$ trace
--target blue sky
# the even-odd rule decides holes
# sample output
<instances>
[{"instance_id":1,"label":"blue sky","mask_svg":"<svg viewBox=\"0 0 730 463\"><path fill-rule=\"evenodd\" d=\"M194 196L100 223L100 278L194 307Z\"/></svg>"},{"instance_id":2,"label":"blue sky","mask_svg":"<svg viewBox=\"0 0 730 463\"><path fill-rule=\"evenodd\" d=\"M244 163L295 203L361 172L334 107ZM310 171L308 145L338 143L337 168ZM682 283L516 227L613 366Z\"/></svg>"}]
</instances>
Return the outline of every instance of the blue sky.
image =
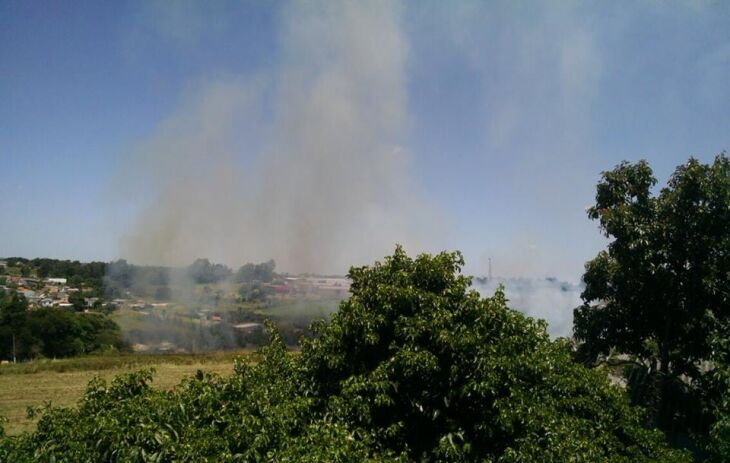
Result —
<instances>
[{"instance_id":1,"label":"blue sky","mask_svg":"<svg viewBox=\"0 0 730 463\"><path fill-rule=\"evenodd\" d=\"M338 270L344 262L361 263L385 254L397 240L409 244L415 229L412 250L462 249L472 272L483 273L489 256L497 274L578 278L584 264L606 243L586 216L600 172L624 160L648 159L661 183L691 154L706 162L730 146L730 5L726 2L452 2L372 3L367 10L329 3L253 2L42 2L7 1L0 3L0 255L106 260L123 256L142 261L160 241L144 242L147 236L173 237L187 248L172 247L160 257L205 255L222 260L258 259L288 247L279 259L295 269ZM300 150L303 129L322 133L322 153L352 146L331 136L343 128L329 112L353 106L369 125L350 156L316 159L326 175L271 174L270 153ZM262 216L263 231L253 232L250 224L207 212L223 201L207 193L230 181L222 196L251 195L279 212ZM332 214L316 210L288 219L279 217L308 206L283 204L288 198L307 204L351 186L357 191L338 200L322 199ZM253 182L248 176L217 182L230 172L217 150L266 181L254 194L240 186ZM321 104L315 99L320 85L330 79L358 96ZM313 217L322 217L323 229L276 235L276 243L259 243L277 227L296 227ZM368 169L370 148L381 150L382 139L404 156L392 170L378 157ZM324 247L330 242L342 260L313 260L293 249ZM213 166L192 194L183 183L196 178L201 165ZM228 231L240 232L246 252L231 252ZM301 167L314 150L303 150L295 156L277 162ZM296 182L309 200L274 192ZM253 217L253 206L224 205L227 213ZM202 240L191 239L201 218L226 225L201 229ZM186 205L166 223L162 213L182 207L172 198L184 198ZM287 120L294 113L298 120L319 117L319 126ZM224 133L206 128L213 121L224 124L232 124ZM179 139L192 136L182 149L172 150ZM363 224L356 232L343 223ZM392 195L382 198L372 185ZM365 220L357 212L369 207ZM373 235L373 246L362 245Z\"/></svg>"}]
</instances>

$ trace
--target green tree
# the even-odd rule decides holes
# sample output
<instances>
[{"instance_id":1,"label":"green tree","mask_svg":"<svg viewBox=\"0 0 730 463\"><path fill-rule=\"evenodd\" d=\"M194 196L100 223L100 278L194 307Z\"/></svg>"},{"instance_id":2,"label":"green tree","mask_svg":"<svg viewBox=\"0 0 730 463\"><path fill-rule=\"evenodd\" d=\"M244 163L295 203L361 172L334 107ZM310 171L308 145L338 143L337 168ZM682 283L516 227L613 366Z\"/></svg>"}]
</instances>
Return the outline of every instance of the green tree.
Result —
<instances>
[{"instance_id":1,"label":"green tree","mask_svg":"<svg viewBox=\"0 0 730 463\"><path fill-rule=\"evenodd\" d=\"M614 351L630 355L641 363L643 368L660 382L656 397L655 418L666 428L677 418L672 407L670 388L683 388L688 382L677 379L683 375L696 383L702 377L701 362L711 357L710 335L719 323L730 316L730 160L722 153L709 166L692 159L678 167L665 187L655 194L651 190L657 182L648 164L642 161L635 164L623 163L603 175L597 187L596 204L588 210L589 218L599 221L601 232L611 240L607 249L588 262L583 278L586 287L582 295L583 303L574 313L574 333L580 343L579 352L583 360L592 363Z\"/></svg>"},{"instance_id":2,"label":"green tree","mask_svg":"<svg viewBox=\"0 0 730 463\"><path fill-rule=\"evenodd\" d=\"M31 335L26 326L28 311L28 305L27 301L23 295L15 291L0 293L0 356L4 359L13 359L26 357L30 351L31 352L36 341Z\"/></svg>"},{"instance_id":3,"label":"green tree","mask_svg":"<svg viewBox=\"0 0 730 463\"><path fill-rule=\"evenodd\" d=\"M661 447L658 435L644 428L639 411L630 408L622 392L611 386L605 376L573 362L568 344L563 341L551 341L543 324L508 308L502 290L489 299L470 289L471 279L460 274L463 263L460 253L425 254L411 260L399 247L393 256L375 265L350 270L352 296L343 302L331 322L318 337L304 344L301 355L308 377L313 378L313 396L325 399L324 409L353 427L363 428L392 451L406 450L412 459L431 461L646 461L683 459Z\"/></svg>"},{"instance_id":4,"label":"green tree","mask_svg":"<svg viewBox=\"0 0 730 463\"><path fill-rule=\"evenodd\" d=\"M716 332L712 339L713 349L713 360L716 366L711 375L711 388L715 394L711 394L709 410L716 418L709 430L709 438L707 442L707 448L714 461L722 463L730 463L730 335L730 325L726 325Z\"/></svg>"},{"instance_id":5,"label":"green tree","mask_svg":"<svg viewBox=\"0 0 730 463\"><path fill-rule=\"evenodd\" d=\"M75 291L70 294L68 298L69 303L72 304L74 310L78 312L85 310L87 307L86 299L85 299L81 290Z\"/></svg>"}]
</instances>

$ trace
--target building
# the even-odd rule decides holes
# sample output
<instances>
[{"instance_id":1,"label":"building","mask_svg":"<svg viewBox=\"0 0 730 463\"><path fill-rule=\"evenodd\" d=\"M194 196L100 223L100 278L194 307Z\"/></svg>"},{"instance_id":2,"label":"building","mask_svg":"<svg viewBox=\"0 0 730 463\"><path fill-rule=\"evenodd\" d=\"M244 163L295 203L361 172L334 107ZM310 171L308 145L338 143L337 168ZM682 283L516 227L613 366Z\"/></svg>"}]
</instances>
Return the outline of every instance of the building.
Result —
<instances>
[{"instance_id":1,"label":"building","mask_svg":"<svg viewBox=\"0 0 730 463\"><path fill-rule=\"evenodd\" d=\"M67 279L65 278L48 278L44 281L49 284L64 285L67 283Z\"/></svg>"}]
</instances>

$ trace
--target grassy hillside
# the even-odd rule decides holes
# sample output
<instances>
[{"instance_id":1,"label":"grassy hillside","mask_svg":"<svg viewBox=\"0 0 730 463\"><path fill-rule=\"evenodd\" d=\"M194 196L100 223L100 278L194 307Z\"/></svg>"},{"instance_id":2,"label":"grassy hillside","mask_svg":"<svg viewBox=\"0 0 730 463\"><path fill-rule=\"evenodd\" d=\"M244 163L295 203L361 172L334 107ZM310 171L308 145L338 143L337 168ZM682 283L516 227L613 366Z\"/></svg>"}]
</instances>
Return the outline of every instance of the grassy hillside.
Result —
<instances>
[{"instance_id":1,"label":"grassy hillside","mask_svg":"<svg viewBox=\"0 0 730 463\"><path fill-rule=\"evenodd\" d=\"M1 365L0 370L0 415L8 419L5 427L8 434L14 435L33 430L35 426L34 420L27 418L27 407L41 406L50 401L53 405L68 406L74 405L82 394L90 380L97 375L108 380L119 374L126 373L145 367L153 367L156 371L154 387L162 389L171 389L185 377L192 375L198 370L215 373L226 376L232 372L235 357L256 355L249 351L232 351L191 355L131 355L95 356L58 360L42 360L25 362L14 365Z\"/></svg>"}]
</instances>

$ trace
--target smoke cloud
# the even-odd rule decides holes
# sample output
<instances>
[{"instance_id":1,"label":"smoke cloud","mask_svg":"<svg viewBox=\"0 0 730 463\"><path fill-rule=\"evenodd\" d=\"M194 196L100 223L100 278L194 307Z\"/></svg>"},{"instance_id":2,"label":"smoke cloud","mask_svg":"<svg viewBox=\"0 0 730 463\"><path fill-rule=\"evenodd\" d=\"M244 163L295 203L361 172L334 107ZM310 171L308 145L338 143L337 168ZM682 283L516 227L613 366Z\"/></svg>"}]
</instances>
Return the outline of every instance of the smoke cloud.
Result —
<instances>
[{"instance_id":1,"label":"smoke cloud","mask_svg":"<svg viewBox=\"0 0 730 463\"><path fill-rule=\"evenodd\" d=\"M560 281L551 277L542 279L530 278L509 278L475 279L473 283L475 288L484 296L492 296L499 285L503 286L509 307L519 311L531 317L545 320L548 324L548 332L553 336L570 336L572 332L573 310L581 304L580 295L584 288L583 284Z\"/></svg>"},{"instance_id":2,"label":"smoke cloud","mask_svg":"<svg viewBox=\"0 0 730 463\"><path fill-rule=\"evenodd\" d=\"M395 242L403 243L413 253L438 240L440 221L410 173L411 161L405 144L408 122L405 67L409 50L399 27L401 9L391 1L369 2L298 2L288 5L281 14L279 63L265 74L232 76L205 84L187 94L179 108L137 147L132 163L123 167L124 178L132 182L147 205L123 240L121 254L135 262L168 265L186 265L199 256L232 265L274 258L279 269L292 272L313 271L327 273L344 272L350 265L365 263L390 252Z\"/></svg>"}]
</instances>

